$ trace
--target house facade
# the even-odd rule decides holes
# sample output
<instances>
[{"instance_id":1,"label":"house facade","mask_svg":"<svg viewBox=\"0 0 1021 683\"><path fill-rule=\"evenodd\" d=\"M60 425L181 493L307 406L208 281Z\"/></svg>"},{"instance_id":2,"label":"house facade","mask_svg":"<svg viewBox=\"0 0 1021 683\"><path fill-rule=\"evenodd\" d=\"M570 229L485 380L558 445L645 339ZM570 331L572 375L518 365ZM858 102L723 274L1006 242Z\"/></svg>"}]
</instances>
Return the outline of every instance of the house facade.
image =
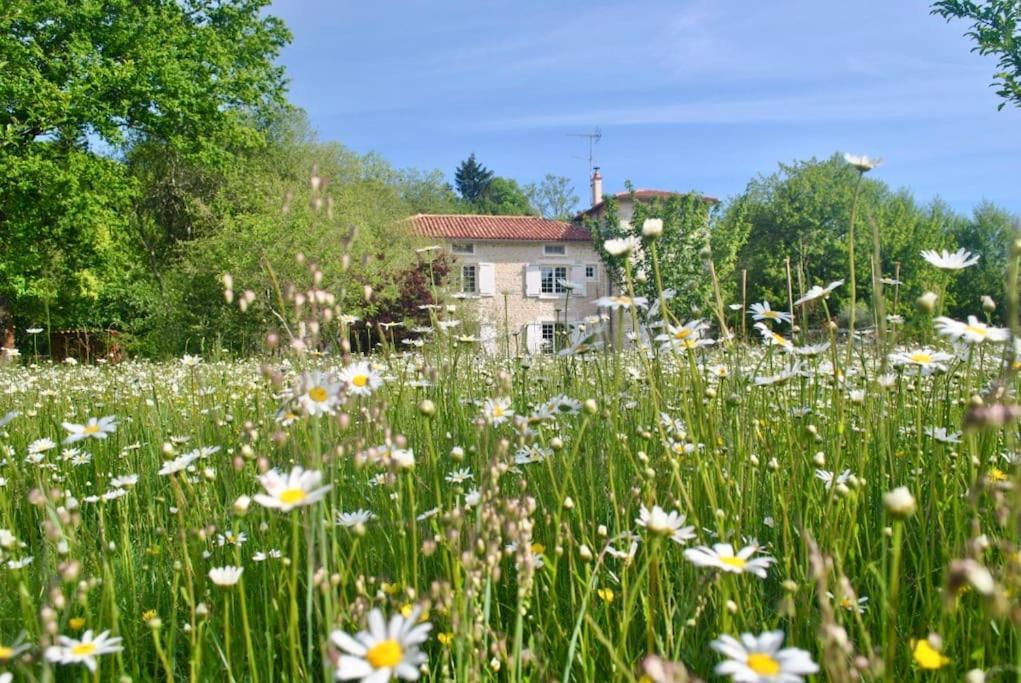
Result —
<instances>
[{"instance_id":1,"label":"house facade","mask_svg":"<svg viewBox=\"0 0 1021 683\"><path fill-rule=\"evenodd\" d=\"M596 300L612 291L606 270L593 246L589 231L580 224L525 216L454 215L419 214L410 219L414 233L439 243L454 259L451 279L458 298L473 305L484 347L493 352L528 352L553 351L566 342L567 332L588 317L599 316Z\"/></svg>"}]
</instances>

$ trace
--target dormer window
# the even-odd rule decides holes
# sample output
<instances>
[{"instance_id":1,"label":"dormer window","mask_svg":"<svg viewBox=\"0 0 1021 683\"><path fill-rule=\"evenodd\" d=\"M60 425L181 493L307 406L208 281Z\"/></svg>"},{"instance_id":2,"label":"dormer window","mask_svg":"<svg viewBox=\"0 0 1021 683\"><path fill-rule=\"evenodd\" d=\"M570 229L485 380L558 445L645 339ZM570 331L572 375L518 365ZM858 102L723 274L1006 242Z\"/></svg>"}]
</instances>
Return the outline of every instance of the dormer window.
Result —
<instances>
[{"instance_id":1,"label":"dormer window","mask_svg":"<svg viewBox=\"0 0 1021 683\"><path fill-rule=\"evenodd\" d=\"M475 253L475 247L474 243L466 242L456 242L451 244L451 253L462 255L471 255Z\"/></svg>"},{"instance_id":2,"label":"dormer window","mask_svg":"<svg viewBox=\"0 0 1021 683\"><path fill-rule=\"evenodd\" d=\"M543 246L545 256L562 256L566 255L566 246L563 244L547 244Z\"/></svg>"}]
</instances>

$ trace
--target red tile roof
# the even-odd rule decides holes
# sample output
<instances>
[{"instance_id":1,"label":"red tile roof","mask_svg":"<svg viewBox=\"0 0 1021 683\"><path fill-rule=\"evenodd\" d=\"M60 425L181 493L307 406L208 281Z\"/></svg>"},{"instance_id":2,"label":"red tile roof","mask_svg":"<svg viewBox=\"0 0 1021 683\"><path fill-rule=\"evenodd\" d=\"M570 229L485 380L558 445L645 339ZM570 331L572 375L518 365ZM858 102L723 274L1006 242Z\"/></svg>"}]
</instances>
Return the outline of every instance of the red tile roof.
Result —
<instances>
[{"instance_id":1,"label":"red tile roof","mask_svg":"<svg viewBox=\"0 0 1021 683\"><path fill-rule=\"evenodd\" d=\"M674 196L684 194L671 191L652 189L636 189L633 194L635 198L639 201L657 198L665 199ZM601 201L587 209L582 210L578 215L580 217L592 215L602 208L605 202ZM618 201L631 198L632 192L624 191L611 195ZM718 204L719 200L713 197L707 196L703 196L703 200L709 204Z\"/></svg>"},{"instance_id":2,"label":"red tile roof","mask_svg":"<svg viewBox=\"0 0 1021 683\"><path fill-rule=\"evenodd\" d=\"M417 214L409 219L416 234L427 237L453 239L544 241L591 241L591 235L587 229L577 224L531 216L512 216L437 214Z\"/></svg>"}]
</instances>

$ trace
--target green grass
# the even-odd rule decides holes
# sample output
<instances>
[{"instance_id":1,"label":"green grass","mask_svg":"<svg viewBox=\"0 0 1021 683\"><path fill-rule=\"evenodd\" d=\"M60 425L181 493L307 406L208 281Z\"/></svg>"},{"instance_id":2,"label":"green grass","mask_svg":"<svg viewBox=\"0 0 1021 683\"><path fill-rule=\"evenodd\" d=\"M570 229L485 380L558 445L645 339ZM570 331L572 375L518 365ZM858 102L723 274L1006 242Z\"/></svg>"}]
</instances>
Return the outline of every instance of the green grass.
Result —
<instances>
[{"instance_id":1,"label":"green grass","mask_svg":"<svg viewBox=\"0 0 1021 683\"><path fill-rule=\"evenodd\" d=\"M773 386L755 386L754 377L774 374L789 363L784 351L741 342L688 351L495 360L443 342L419 352L377 357L386 383L370 397L349 397L333 416L301 417L283 427L276 413L306 367L337 372L341 359L298 362L271 381L254 361L97 366L17 366L0 370L0 412L21 411L0 434L0 525L21 543L3 550L0 572L0 645L22 638L29 649L1 667L33 681L89 678L86 668L48 664L42 654L55 635L107 630L123 638L123 651L99 657L98 680L321 680L330 676L330 630L360 631L369 608L389 613L420 604L434 628L425 646L427 680L637 680L647 653L684 663L692 674L707 679L722 658L708 644L721 635L780 630L824 668L817 680L845 680L852 670L877 680L956 680L975 667L998 679L1017 678L1018 637L1011 623L1018 569L1013 429L968 431L950 445L926 435L928 427L959 431L968 401L1001 371L995 348L926 377L900 369L881 387L878 355L864 350L845 366L843 346L802 359L804 374ZM262 492L257 476L269 466L287 470L294 464L318 471L332 488L322 502L285 513L252 503L244 515L232 505L238 497ZM696 566L684 557L685 548L726 541L739 548L754 539L774 561L765 580ZM60 446L27 460L29 443L44 436L58 442L68 434L60 423L116 415L119 429L107 439L74 443L91 462L63 461ZM521 423L488 424L482 417L484 400L506 395L517 416L532 417L540 404L561 393L583 403L581 409ZM641 507L655 504L685 514L697 537L682 546L636 525ZM997 581L993 596L947 589L950 562L966 556L990 568ZM911 640L938 634L949 663L942 672L922 672L911 656ZM884 509L884 493L905 485L917 500L917 514L899 522ZM414 468L364 460L367 450L387 444L414 450ZM200 447L219 448L175 476L156 473L168 459ZM229 589L213 585L206 572L225 564L245 567L241 583ZM375 513L362 530L337 526L334 513L361 509ZM97 501L117 475L139 475L123 497ZM514 465L515 452L524 445L550 449L545 461ZM869 600L863 613L841 605L847 587ZM216 536L228 529L248 535L244 545L217 544ZM827 487L817 470L852 473L846 483ZM614 557L605 548L628 549L630 533L639 540L633 559ZM445 478L463 467L472 477L458 484ZM21 570L5 566L27 555L34 559ZM419 410L424 399L433 401L434 415Z\"/></svg>"}]
</instances>

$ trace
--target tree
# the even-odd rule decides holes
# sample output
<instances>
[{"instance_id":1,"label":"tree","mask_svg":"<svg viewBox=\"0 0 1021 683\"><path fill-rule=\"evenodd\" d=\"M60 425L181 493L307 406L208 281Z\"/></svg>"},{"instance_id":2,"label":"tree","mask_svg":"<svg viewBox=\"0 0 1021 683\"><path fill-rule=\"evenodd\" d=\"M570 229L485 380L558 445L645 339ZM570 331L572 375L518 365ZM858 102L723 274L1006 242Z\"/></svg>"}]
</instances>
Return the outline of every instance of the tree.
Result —
<instances>
[{"instance_id":1,"label":"tree","mask_svg":"<svg viewBox=\"0 0 1021 683\"><path fill-rule=\"evenodd\" d=\"M484 195L494 176L493 172L477 161L474 152L468 158L459 165L455 172L455 182L457 190L463 200L470 203L475 203Z\"/></svg>"},{"instance_id":2,"label":"tree","mask_svg":"<svg viewBox=\"0 0 1021 683\"><path fill-rule=\"evenodd\" d=\"M87 0L71 3L61 0L7 0L0 15L0 60L4 75L0 82L0 322L9 335L14 319L35 320L46 310L62 324L95 326L113 323L99 318L102 297L120 289L121 263L136 261L124 253L138 246L123 238L140 184L123 161L125 151L147 144L183 164L227 170L235 156L262 143L258 121L265 111L284 105L284 73L273 61L291 36L280 21L262 13L269 0Z\"/></svg>"},{"instance_id":3,"label":"tree","mask_svg":"<svg viewBox=\"0 0 1021 683\"><path fill-rule=\"evenodd\" d=\"M749 237L738 253L735 276L744 268L747 272L749 302L767 299L775 306L786 308L788 301L787 259L789 259L794 298L798 298L801 288L847 278L847 235L849 215L857 173L839 154L824 160L809 160L780 165L778 172L752 180L743 193L730 202L722 218L720 231L745 231ZM956 249L955 237L961 218L939 200L920 206L907 190L893 191L879 179L866 177L862 183L856 231L856 247L860 254L872 254L872 220L876 223L881 235L882 269L884 277L892 277L899 267L901 303L912 301L928 287L941 291L949 276L926 265L918 253L924 249ZM860 259L856 265L857 281L862 283L865 302L871 294L871 258ZM835 290L830 312L838 313L847 296L846 287Z\"/></svg>"},{"instance_id":4,"label":"tree","mask_svg":"<svg viewBox=\"0 0 1021 683\"><path fill-rule=\"evenodd\" d=\"M972 51L984 55L995 55L998 60L998 70L994 75L994 85L998 88L996 92L1003 100L997 108L1002 109L1008 102L1021 107L1021 4L1016 0L940 0L933 3L931 13L942 17L947 20L962 19L971 22L970 29L965 35L972 39L976 44Z\"/></svg>"},{"instance_id":5,"label":"tree","mask_svg":"<svg viewBox=\"0 0 1021 683\"><path fill-rule=\"evenodd\" d=\"M656 242L656 246L663 288L673 290L675 294L669 306L678 316L697 317L711 304L712 284L705 262L700 254L710 241L713 230L712 205L701 193L692 192L646 202L637 201L632 195L633 215L626 223L619 220L617 198L607 197L602 218L592 229L594 246L606 265L611 277L620 287L624 282L624 268L623 257L610 256L603 246L604 241L611 238L632 237L642 240L642 229L646 219L655 218L663 220L663 232ZM659 297L659 285L656 281L651 249L644 248L632 256L634 262L632 270L636 295L647 297L650 302ZM627 187L633 192L630 182Z\"/></svg>"},{"instance_id":6,"label":"tree","mask_svg":"<svg viewBox=\"0 0 1021 683\"><path fill-rule=\"evenodd\" d=\"M1004 304L1005 277L1007 272L1009 250L1021 227L1018 217L989 202L982 202L975 208L971 217L956 223L955 237L957 245L982 256L977 264L956 274L951 281L951 292L956 305L952 312L958 317L976 313L980 308L981 296L987 295ZM996 316L1003 321L1004 306L1000 305Z\"/></svg>"},{"instance_id":7,"label":"tree","mask_svg":"<svg viewBox=\"0 0 1021 683\"><path fill-rule=\"evenodd\" d=\"M495 215L535 215L536 212L522 188L512 179L500 177L494 177L490 182L480 198L475 202L474 207L479 213Z\"/></svg>"},{"instance_id":8,"label":"tree","mask_svg":"<svg viewBox=\"0 0 1021 683\"><path fill-rule=\"evenodd\" d=\"M524 191L531 205L544 217L550 219L568 220L573 217L579 198L575 193L569 178L548 173L540 184L533 183L526 186Z\"/></svg>"}]
</instances>

